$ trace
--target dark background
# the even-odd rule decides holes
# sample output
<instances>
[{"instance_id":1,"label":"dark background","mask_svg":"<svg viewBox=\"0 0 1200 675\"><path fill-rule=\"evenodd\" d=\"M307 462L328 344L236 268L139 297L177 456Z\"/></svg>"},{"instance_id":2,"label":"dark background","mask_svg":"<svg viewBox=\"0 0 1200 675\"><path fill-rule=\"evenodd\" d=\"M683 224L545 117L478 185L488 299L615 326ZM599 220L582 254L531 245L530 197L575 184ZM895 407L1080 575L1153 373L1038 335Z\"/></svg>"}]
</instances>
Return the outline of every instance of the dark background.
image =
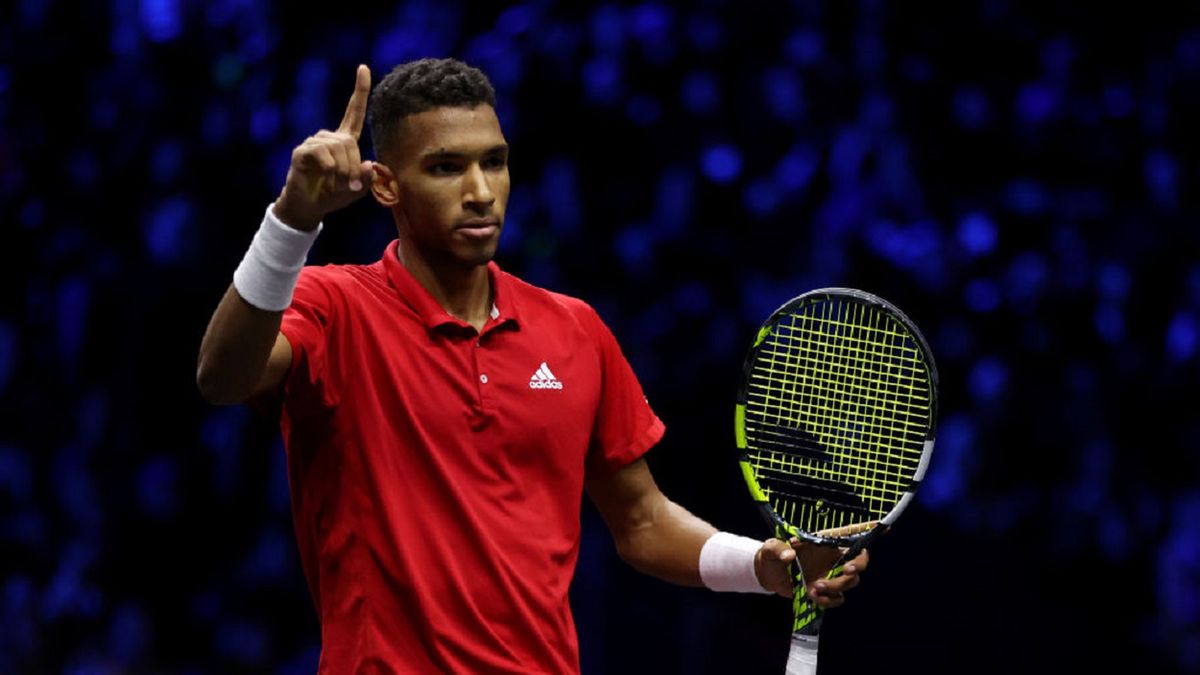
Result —
<instances>
[{"instance_id":1,"label":"dark background","mask_svg":"<svg viewBox=\"0 0 1200 675\"><path fill-rule=\"evenodd\" d=\"M194 389L195 354L206 323L284 176L291 147L340 119L359 62L370 64L376 82L397 62L421 56L460 56L491 75L512 154L513 189L499 263L530 281L589 300L612 327L669 432L648 458L669 496L723 529L765 536L733 462L731 422L740 362L758 323L787 298L817 286L855 286L899 304L927 333L942 372L939 441L926 487L892 534L877 545L862 586L825 623L822 672L1200 672L1200 379L1200 266L1196 192L1200 110L1200 16L1164 5L1106 10L1101 3L694 2L582 4L543 0L485 9L454 0L301 5L244 1L115 0L88 4L19 0L0 9L0 673L303 673L315 670L319 632L296 557L278 429L244 408L210 408ZM590 505L573 595L585 673L777 673L786 657L790 609L784 600L671 587L623 566ZM388 213L365 200L329 218L309 262L373 262L394 234Z\"/></svg>"}]
</instances>

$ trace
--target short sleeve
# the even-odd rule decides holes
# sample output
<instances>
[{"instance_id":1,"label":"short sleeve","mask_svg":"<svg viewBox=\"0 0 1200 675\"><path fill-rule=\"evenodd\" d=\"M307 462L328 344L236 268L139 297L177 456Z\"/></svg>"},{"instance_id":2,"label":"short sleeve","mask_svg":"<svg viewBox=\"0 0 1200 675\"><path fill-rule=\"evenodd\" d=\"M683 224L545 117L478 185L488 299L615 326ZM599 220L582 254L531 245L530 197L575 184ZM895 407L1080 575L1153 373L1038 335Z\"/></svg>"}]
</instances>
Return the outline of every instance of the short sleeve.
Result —
<instances>
[{"instance_id":1,"label":"short sleeve","mask_svg":"<svg viewBox=\"0 0 1200 675\"><path fill-rule=\"evenodd\" d=\"M333 301L332 287L327 268L307 267L302 270L294 292L292 303L284 312L280 329L292 348L292 362L281 392L289 405L295 404L331 407L335 398L335 393L330 372L329 339L336 316L336 305Z\"/></svg>"},{"instance_id":2,"label":"short sleeve","mask_svg":"<svg viewBox=\"0 0 1200 675\"><path fill-rule=\"evenodd\" d=\"M608 476L641 457L661 439L666 427L653 411L632 368L623 354L613 334L594 311L588 308L589 320L585 323L595 342L599 353L601 372L601 394L586 461L586 475L589 480Z\"/></svg>"}]
</instances>

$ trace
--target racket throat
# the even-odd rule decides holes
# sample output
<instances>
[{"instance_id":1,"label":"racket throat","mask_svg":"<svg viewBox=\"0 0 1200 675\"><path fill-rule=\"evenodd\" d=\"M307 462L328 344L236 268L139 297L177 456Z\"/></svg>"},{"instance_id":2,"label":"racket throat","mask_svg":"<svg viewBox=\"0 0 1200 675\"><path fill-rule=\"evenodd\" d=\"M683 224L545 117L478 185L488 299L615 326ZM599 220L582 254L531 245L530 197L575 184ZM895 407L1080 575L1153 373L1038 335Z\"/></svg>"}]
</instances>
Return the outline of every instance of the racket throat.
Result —
<instances>
[{"instance_id":1,"label":"racket throat","mask_svg":"<svg viewBox=\"0 0 1200 675\"><path fill-rule=\"evenodd\" d=\"M808 590L798 560L792 565L793 583L793 635L804 635L815 639L820 630L824 613L808 596Z\"/></svg>"}]
</instances>

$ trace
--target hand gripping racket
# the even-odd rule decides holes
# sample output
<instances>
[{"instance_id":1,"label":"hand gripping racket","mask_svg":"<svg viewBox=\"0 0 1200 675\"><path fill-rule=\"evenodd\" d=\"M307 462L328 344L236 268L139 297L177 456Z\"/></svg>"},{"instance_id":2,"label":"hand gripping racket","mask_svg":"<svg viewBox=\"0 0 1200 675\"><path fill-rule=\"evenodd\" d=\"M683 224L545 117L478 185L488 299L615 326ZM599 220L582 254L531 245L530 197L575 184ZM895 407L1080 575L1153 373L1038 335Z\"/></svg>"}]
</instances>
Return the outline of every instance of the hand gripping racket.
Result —
<instances>
[{"instance_id":1,"label":"hand gripping racket","mask_svg":"<svg viewBox=\"0 0 1200 675\"><path fill-rule=\"evenodd\" d=\"M905 511L925 473L934 446L938 375L929 347L918 329L899 309L877 296L855 289L827 288L807 292L778 308L760 329L747 356L735 414L735 434L741 469L749 490L778 537L786 540L793 536L812 544L848 547L826 578L832 578ZM786 674L809 675L816 673L818 637L824 612L808 599L798 560L794 564L793 633Z\"/></svg>"}]
</instances>

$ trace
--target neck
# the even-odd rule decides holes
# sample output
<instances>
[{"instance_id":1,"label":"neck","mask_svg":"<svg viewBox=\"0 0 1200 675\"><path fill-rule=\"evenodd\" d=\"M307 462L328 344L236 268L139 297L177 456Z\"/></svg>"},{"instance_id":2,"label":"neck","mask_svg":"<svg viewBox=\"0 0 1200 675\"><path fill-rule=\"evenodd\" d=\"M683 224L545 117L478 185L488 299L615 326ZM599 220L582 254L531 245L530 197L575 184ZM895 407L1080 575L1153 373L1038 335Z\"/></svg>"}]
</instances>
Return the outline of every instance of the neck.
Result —
<instances>
[{"instance_id":1,"label":"neck","mask_svg":"<svg viewBox=\"0 0 1200 675\"><path fill-rule=\"evenodd\" d=\"M400 261L413 276L450 315L471 325L480 332L490 316L493 300L491 285L486 264L471 266L462 266L452 263L434 264L412 244L401 239L397 254Z\"/></svg>"}]
</instances>

